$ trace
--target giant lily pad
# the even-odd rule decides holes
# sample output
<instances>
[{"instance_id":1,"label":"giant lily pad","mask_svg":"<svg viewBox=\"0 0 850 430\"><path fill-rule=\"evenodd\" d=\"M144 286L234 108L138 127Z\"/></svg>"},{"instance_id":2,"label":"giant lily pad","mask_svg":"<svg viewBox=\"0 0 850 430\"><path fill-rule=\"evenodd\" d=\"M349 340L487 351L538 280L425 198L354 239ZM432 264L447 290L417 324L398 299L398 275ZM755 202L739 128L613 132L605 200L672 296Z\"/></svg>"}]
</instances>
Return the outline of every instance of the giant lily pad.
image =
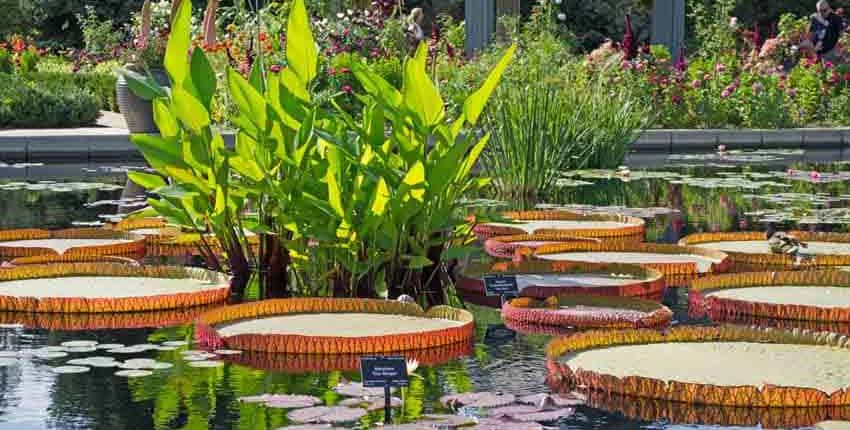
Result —
<instances>
[{"instance_id":1,"label":"giant lily pad","mask_svg":"<svg viewBox=\"0 0 850 430\"><path fill-rule=\"evenodd\" d=\"M449 406L461 406L477 408L493 408L508 405L514 402L517 398L512 394L508 394L489 392L475 392L471 393L464 393L444 396L440 398L440 402L444 405Z\"/></svg>"},{"instance_id":2,"label":"giant lily pad","mask_svg":"<svg viewBox=\"0 0 850 430\"><path fill-rule=\"evenodd\" d=\"M319 406L295 410L288 413L287 417L294 422L299 423L338 423L355 421L366 415L366 410L362 409L337 406Z\"/></svg>"}]
</instances>

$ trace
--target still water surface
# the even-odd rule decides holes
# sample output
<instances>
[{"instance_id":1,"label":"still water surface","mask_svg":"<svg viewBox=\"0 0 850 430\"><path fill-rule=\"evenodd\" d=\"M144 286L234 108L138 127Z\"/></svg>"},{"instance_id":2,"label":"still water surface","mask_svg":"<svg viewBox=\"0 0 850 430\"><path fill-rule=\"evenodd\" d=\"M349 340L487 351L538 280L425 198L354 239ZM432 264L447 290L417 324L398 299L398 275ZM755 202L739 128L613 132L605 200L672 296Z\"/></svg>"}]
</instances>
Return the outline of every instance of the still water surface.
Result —
<instances>
[{"instance_id":1,"label":"still water surface","mask_svg":"<svg viewBox=\"0 0 850 430\"><path fill-rule=\"evenodd\" d=\"M175 364L173 368L148 377L129 379L113 376L115 369L93 369L90 373L57 375L49 369L73 358L107 354L99 352L54 359L23 358L17 365L0 368L0 429L220 429L271 430L286 425L286 411L238 402L238 397L266 393L313 394L333 405L339 398L331 389L342 380L358 380L356 372L327 371L310 373L303 363L275 364L290 369L285 372L258 369L254 366L229 363L222 367L207 369L189 367L177 351L148 352L116 359L147 357ZM630 208L667 208L646 212L650 240L672 242L691 232L749 229L769 221L795 227L806 221L805 228L844 230L846 223L819 223L823 220L844 220L842 211L850 194L847 178L840 175L846 165L806 163L801 154L778 157L757 153L763 158L736 160L707 158L652 161L653 168L666 173L646 175L636 167L627 178L608 172L586 172L568 179L592 184L571 183L546 202L555 205L568 204L618 206ZM437 399L444 394L469 391L505 391L519 395L547 392L544 350L549 336L504 332L498 311L472 306L477 325L476 341L468 355L438 366L422 368L404 395L404 406L395 412L409 421L428 412L446 412ZM75 222L93 222L116 211L116 205L95 203L120 198L121 190L105 187L77 190L60 185L71 181L122 185L124 178L120 171L98 171L99 166L54 168L53 174L8 178L0 183L0 228L43 227L69 227ZM0 314L2 323L24 322L29 328L4 324L0 330L0 350L27 350L79 339L131 345L193 338L191 324L173 324L169 327L113 330L68 330L80 321L34 320L29 316ZM696 427L653 417L648 420L582 405L574 415L556 424L563 429L666 429ZM705 323L688 320L684 290L669 290L664 300L676 313L677 324ZM370 413L362 425L381 421L381 412ZM782 176L789 165L807 174ZM811 177L811 170L840 176L821 175L829 181ZM29 184L2 188L11 181ZM37 185L38 181L56 181Z\"/></svg>"}]
</instances>

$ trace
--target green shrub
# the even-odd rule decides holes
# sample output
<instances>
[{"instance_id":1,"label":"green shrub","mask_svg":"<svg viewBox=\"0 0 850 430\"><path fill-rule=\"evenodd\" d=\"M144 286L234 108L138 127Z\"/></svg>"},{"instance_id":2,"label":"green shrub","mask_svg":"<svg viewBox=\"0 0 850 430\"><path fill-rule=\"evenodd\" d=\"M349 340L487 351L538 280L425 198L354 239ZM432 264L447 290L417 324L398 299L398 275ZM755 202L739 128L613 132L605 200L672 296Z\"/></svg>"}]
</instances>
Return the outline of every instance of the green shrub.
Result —
<instances>
[{"instance_id":1,"label":"green shrub","mask_svg":"<svg viewBox=\"0 0 850 430\"><path fill-rule=\"evenodd\" d=\"M66 87L74 87L91 94L95 99L99 110L106 110L118 112L118 109L115 90L116 86L116 77L108 73L87 73L38 72L27 75L26 79L38 84L46 82L54 83Z\"/></svg>"},{"instance_id":2,"label":"green shrub","mask_svg":"<svg viewBox=\"0 0 850 430\"><path fill-rule=\"evenodd\" d=\"M1 74L0 79L0 128L48 128L71 127L90 125L96 121L99 110L95 97L86 91L64 82L48 81L31 81L11 74Z\"/></svg>"},{"instance_id":3,"label":"green shrub","mask_svg":"<svg viewBox=\"0 0 850 430\"><path fill-rule=\"evenodd\" d=\"M8 50L0 48L0 73L10 74L14 73L15 67L13 59L11 54Z\"/></svg>"}]
</instances>

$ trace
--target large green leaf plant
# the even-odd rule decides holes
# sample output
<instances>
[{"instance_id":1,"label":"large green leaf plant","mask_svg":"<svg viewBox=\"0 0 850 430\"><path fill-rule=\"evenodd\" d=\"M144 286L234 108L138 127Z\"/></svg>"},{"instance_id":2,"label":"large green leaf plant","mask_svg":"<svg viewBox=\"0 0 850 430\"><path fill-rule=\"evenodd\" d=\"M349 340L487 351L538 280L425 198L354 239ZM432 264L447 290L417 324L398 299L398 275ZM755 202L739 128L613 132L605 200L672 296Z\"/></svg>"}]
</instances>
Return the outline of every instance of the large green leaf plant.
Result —
<instances>
[{"instance_id":1,"label":"large green leaf plant","mask_svg":"<svg viewBox=\"0 0 850 430\"><path fill-rule=\"evenodd\" d=\"M236 127L235 147L228 148L210 120L212 97L216 89L215 72L201 49L190 50L190 2L183 2L173 21L165 62L172 84L171 90L152 88L154 113L161 135L134 135L132 139L156 173L132 173L130 178L152 192L149 210L186 229L201 233L204 256L211 267L232 272L237 291L245 286L252 274L258 274L267 296L284 296L292 293L371 297L411 294L427 306L444 302L445 261L452 259L468 234L462 199L488 184L471 172L489 137L470 132L515 52L512 46L478 91L467 99L461 116L451 124L446 122L443 99L426 72L427 48L423 44L405 64L403 88L397 90L362 62L353 61L348 65L364 89L362 114L347 112L334 104L326 107L313 100L310 89L318 73L318 53L303 0L294 1L287 26L286 68L266 74L256 67L247 79L231 68L226 71L226 87L239 112L230 120Z\"/></svg>"}]
</instances>

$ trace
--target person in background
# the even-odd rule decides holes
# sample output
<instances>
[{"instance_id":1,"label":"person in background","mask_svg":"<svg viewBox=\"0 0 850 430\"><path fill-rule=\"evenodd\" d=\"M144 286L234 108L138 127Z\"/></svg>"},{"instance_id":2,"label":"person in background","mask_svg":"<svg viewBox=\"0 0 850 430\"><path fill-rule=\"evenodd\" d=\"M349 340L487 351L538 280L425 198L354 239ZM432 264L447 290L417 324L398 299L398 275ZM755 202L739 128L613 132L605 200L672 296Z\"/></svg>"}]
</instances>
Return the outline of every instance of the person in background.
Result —
<instances>
[{"instance_id":1,"label":"person in background","mask_svg":"<svg viewBox=\"0 0 850 430\"><path fill-rule=\"evenodd\" d=\"M823 61L834 61L839 59L840 55L836 46L841 34L845 27L845 24L842 18L833 12L832 8L826 0L819 0L817 3L817 13L813 14L811 20L810 31L815 50L819 57Z\"/></svg>"},{"instance_id":2,"label":"person in background","mask_svg":"<svg viewBox=\"0 0 850 430\"><path fill-rule=\"evenodd\" d=\"M416 46L426 38L422 26L425 17L423 9L419 7L412 9L408 17L408 26L407 31L413 45Z\"/></svg>"}]
</instances>

